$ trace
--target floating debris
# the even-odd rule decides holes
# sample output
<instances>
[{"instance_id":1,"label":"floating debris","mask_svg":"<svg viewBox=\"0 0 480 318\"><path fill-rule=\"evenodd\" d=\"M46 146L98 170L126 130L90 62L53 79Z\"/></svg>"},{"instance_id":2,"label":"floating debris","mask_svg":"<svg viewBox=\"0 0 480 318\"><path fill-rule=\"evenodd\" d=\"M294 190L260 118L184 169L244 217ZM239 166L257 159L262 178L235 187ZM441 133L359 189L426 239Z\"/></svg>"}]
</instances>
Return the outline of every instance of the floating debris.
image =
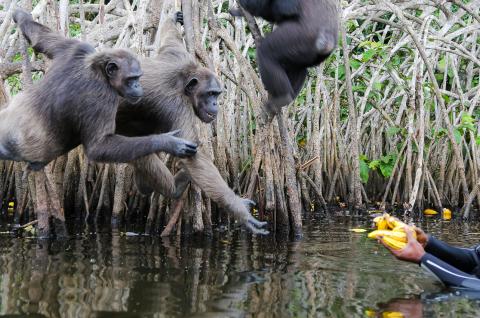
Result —
<instances>
[{"instance_id":1,"label":"floating debris","mask_svg":"<svg viewBox=\"0 0 480 318\"><path fill-rule=\"evenodd\" d=\"M442 211L442 216L443 220L451 220L452 216L452 213L450 209L444 208Z\"/></svg>"},{"instance_id":2,"label":"floating debris","mask_svg":"<svg viewBox=\"0 0 480 318\"><path fill-rule=\"evenodd\" d=\"M350 229L351 232L358 233L363 233L367 231L366 229L360 228L354 228Z\"/></svg>"},{"instance_id":3,"label":"floating debris","mask_svg":"<svg viewBox=\"0 0 480 318\"><path fill-rule=\"evenodd\" d=\"M433 215L437 215L438 213L438 212L432 209L425 209L423 213L425 213L423 214L429 216Z\"/></svg>"}]
</instances>

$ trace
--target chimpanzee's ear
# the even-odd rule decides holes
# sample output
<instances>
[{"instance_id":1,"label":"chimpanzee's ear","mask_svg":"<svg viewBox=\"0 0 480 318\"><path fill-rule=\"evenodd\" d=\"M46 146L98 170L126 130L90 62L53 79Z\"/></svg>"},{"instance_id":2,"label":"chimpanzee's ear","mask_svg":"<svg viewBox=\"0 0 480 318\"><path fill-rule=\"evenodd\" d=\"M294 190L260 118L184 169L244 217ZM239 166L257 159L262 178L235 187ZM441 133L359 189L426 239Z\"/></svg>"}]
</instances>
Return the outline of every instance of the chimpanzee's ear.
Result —
<instances>
[{"instance_id":1,"label":"chimpanzee's ear","mask_svg":"<svg viewBox=\"0 0 480 318\"><path fill-rule=\"evenodd\" d=\"M199 82L198 78L194 77L190 78L185 86L185 93L187 96L191 96L194 92Z\"/></svg>"}]
</instances>

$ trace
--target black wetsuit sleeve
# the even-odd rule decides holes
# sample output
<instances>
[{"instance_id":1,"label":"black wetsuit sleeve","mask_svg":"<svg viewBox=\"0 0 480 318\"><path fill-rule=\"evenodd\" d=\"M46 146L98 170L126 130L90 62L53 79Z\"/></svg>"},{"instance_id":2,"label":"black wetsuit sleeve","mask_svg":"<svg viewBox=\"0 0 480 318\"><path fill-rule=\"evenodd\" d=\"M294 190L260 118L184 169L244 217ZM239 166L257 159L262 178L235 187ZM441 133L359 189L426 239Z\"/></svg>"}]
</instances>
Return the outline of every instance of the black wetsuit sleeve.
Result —
<instances>
[{"instance_id":1,"label":"black wetsuit sleeve","mask_svg":"<svg viewBox=\"0 0 480 318\"><path fill-rule=\"evenodd\" d=\"M480 264L479 259L475 250L471 248L460 248L451 246L431 236L430 236L427 243L425 247L425 251L440 259L456 268L461 271L471 274L476 274L477 270L476 267Z\"/></svg>"},{"instance_id":2,"label":"black wetsuit sleeve","mask_svg":"<svg viewBox=\"0 0 480 318\"><path fill-rule=\"evenodd\" d=\"M448 287L466 288L471 289L480 290L480 280L475 276L461 271L449 264L443 261L431 254L425 253L420 262L421 267L426 269L440 280L444 284Z\"/></svg>"}]
</instances>

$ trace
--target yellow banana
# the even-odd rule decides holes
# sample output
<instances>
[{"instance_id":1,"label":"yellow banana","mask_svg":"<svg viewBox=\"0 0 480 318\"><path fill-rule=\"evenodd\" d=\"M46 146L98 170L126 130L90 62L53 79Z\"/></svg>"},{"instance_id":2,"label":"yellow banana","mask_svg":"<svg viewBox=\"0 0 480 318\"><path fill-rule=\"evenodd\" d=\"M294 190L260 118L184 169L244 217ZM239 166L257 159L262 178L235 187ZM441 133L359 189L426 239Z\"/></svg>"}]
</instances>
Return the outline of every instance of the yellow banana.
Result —
<instances>
[{"instance_id":1,"label":"yellow banana","mask_svg":"<svg viewBox=\"0 0 480 318\"><path fill-rule=\"evenodd\" d=\"M382 318L403 318L405 317L402 312L399 312L387 311L382 313Z\"/></svg>"},{"instance_id":2,"label":"yellow banana","mask_svg":"<svg viewBox=\"0 0 480 318\"><path fill-rule=\"evenodd\" d=\"M387 219L388 227L391 229L402 226L405 226L406 224L398 219L398 218L391 216L389 216L385 219Z\"/></svg>"},{"instance_id":3,"label":"yellow banana","mask_svg":"<svg viewBox=\"0 0 480 318\"><path fill-rule=\"evenodd\" d=\"M423 213L425 214L423 215L434 215L438 214L438 212L432 209L425 209Z\"/></svg>"},{"instance_id":4,"label":"yellow banana","mask_svg":"<svg viewBox=\"0 0 480 318\"><path fill-rule=\"evenodd\" d=\"M406 227L412 231L413 231L413 234L416 239L416 237L415 226L401 225L402 226L398 226L393 229L392 230L392 231L397 232L405 232L405 227Z\"/></svg>"},{"instance_id":5,"label":"yellow banana","mask_svg":"<svg viewBox=\"0 0 480 318\"><path fill-rule=\"evenodd\" d=\"M368 234L368 238L376 239L380 236L387 237L394 239L401 242L407 242L407 235L403 229L398 228L396 231L386 230L376 230ZM416 239L416 234L414 231L413 235Z\"/></svg>"},{"instance_id":6,"label":"yellow banana","mask_svg":"<svg viewBox=\"0 0 480 318\"><path fill-rule=\"evenodd\" d=\"M442 212L442 216L444 220L450 220L452 216L452 213L450 209L444 208Z\"/></svg>"},{"instance_id":7,"label":"yellow banana","mask_svg":"<svg viewBox=\"0 0 480 318\"><path fill-rule=\"evenodd\" d=\"M398 250L403 249L406 245L406 243L404 242L399 241L393 238L386 236L384 236L383 239L384 242L389 246L394 249Z\"/></svg>"},{"instance_id":8,"label":"yellow banana","mask_svg":"<svg viewBox=\"0 0 480 318\"><path fill-rule=\"evenodd\" d=\"M351 232L358 233L363 233L367 231L366 229L358 228L354 228L350 229Z\"/></svg>"},{"instance_id":9,"label":"yellow banana","mask_svg":"<svg viewBox=\"0 0 480 318\"><path fill-rule=\"evenodd\" d=\"M371 238L376 239L381 236L385 237L389 237L396 240L400 241L405 242L407 241L406 234L405 232L396 232L388 230L376 230L368 234L368 237Z\"/></svg>"},{"instance_id":10,"label":"yellow banana","mask_svg":"<svg viewBox=\"0 0 480 318\"><path fill-rule=\"evenodd\" d=\"M376 224L378 230L383 230L388 229L388 224L386 219L382 217L380 217L380 219Z\"/></svg>"}]
</instances>

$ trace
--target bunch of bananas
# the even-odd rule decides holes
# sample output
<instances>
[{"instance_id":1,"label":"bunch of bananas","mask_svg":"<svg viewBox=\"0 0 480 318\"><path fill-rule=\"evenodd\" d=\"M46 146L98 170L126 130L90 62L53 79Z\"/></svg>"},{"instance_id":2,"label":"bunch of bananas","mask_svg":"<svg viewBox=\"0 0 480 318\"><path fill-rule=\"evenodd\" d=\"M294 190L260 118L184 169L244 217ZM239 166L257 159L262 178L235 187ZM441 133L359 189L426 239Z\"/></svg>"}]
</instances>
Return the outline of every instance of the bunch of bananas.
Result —
<instances>
[{"instance_id":1,"label":"bunch of bananas","mask_svg":"<svg viewBox=\"0 0 480 318\"><path fill-rule=\"evenodd\" d=\"M388 245L394 249L402 249L406 246L407 240L407 236L404 229L407 225L403 222L396 218L385 213L381 216L376 217L373 221L375 222L377 229L369 233L367 237L374 239L378 239L379 237L383 237L383 241ZM416 233L414 231L414 237L416 237Z\"/></svg>"}]
</instances>

